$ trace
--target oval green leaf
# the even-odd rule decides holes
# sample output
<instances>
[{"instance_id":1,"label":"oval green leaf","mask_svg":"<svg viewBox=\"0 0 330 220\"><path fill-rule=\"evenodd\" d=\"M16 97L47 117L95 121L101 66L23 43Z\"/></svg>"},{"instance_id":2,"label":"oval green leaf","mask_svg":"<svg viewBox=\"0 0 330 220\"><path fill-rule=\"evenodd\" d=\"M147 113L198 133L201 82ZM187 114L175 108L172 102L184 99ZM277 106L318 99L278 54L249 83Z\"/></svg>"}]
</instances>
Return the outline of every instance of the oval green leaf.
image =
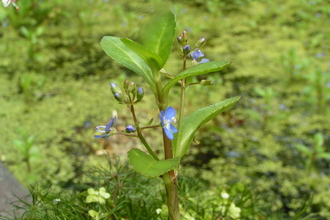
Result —
<instances>
[{"instance_id":1,"label":"oval green leaf","mask_svg":"<svg viewBox=\"0 0 330 220\"><path fill-rule=\"evenodd\" d=\"M233 106L240 98L240 96L230 98L220 102L208 106L200 109L196 111L184 118L182 124L181 128L175 136L173 140L173 148L175 157L183 157L188 150L198 129L203 125L219 114L227 110Z\"/></svg>"},{"instance_id":2,"label":"oval green leaf","mask_svg":"<svg viewBox=\"0 0 330 220\"><path fill-rule=\"evenodd\" d=\"M175 17L172 11L162 12L156 16L154 16L146 26L142 38L142 45L159 56L161 58L162 62L161 66L164 66L168 58L171 51L174 39L176 24Z\"/></svg>"},{"instance_id":3,"label":"oval green leaf","mask_svg":"<svg viewBox=\"0 0 330 220\"><path fill-rule=\"evenodd\" d=\"M141 45L131 40L126 38L122 38L121 41L128 47L141 57L148 65L150 68L151 66L152 71L158 71L163 67L162 60L158 55L148 50L148 49Z\"/></svg>"},{"instance_id":4,"label":"oval green leaf","mask_svg":"<svg viewBox=\"0 0 330 220\"><path fill-rule=\"evenodd\" d=\"M105 53L113 59L139 75L144 78L154 92L156 91L155 85L153 79L152 71L146 62L137 54L131 49L124 44L121 40L121 38L110 36L106 36L102 38L101 42L101 46Z\"/></svg>"},{"instance_id":5,"label":"oval green leaf","mask_svg":"<svg viewBox=\"0 0 330 220\"><path fill-rule=\"evenodd\" d=\"M174 78L165 85L163 89L164 94L167 95L172 87L180 80L191 76L195 76L209 73L219 71L227 67L231 64L231 62L217 61L213 61L211 62L210 62L199 64L198 65L187 69L180 73Z\"/></svg>"},{"instance_id":6,"label":"oval green leaf","mask_svg":"<svg viewBox=\"0 0 330 220\"><path fill-rule=\"evenodd\" d=\"M180 161L180 158L178 157L170 159L157 161L152 157L139 149L133 148L128 153L128 155L129 161L135 171L139 173L144 176L151 178L158 177L165 173L166 173L172 170L179 165Z\"/></svg>"}]
</instances>

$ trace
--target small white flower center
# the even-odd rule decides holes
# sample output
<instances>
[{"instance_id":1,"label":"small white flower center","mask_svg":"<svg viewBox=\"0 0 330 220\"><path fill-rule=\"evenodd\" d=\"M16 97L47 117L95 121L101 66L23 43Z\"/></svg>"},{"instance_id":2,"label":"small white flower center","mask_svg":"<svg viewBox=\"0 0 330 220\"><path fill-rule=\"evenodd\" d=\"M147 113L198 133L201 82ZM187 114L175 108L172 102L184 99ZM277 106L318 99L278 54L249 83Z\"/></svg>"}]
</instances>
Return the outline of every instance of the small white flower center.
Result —
<instances>
[{"instance_id":1,"label":"small white flower center","mask_svg":"<svg viewBox=\"0 0 330 220\"><path fill-rule=\"evenodd\" d=\"M173 117L169 119L167 118L164 119L164 126L168 129L170 130L170 124L175 123L176 123L176 119L177 118Z\"/></svg>"}]
</instances>

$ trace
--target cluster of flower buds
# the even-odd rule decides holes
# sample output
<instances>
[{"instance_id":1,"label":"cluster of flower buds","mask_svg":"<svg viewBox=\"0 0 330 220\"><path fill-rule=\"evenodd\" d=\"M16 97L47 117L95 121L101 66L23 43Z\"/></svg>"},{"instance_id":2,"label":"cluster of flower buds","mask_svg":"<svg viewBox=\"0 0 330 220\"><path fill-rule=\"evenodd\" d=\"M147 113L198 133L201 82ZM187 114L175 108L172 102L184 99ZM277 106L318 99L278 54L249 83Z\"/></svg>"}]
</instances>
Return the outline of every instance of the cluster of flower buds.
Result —
<instances>
[{"instance_id":1,"label":"cluster of flower buds","mask_svg":"<svg viewBox=\"0 0 330 220\"><path fill-rule=\"evenodd\" d=\"M143 99L144 94L144 90L140 87L137 87L135 83L127 80L125 80L124 83L124 91L114 83L110 83L111 90L113 94L115 99L121 104L135 104L139 102Z\"/></svg>"},{"instance_id":2,"label":"cluster of flower buds","mask_svg":"<svg viewBox=\"0 0 330 220\"><path fill-rule=\"evenodd\" d=\"M193 66L201 63L209 62L209 60L204 58L203 59L204 55L201 51L200 48L204 45L205 41L205 38L200 38L192 49L190 45L188 45L188 33L185 31L182 32L182 33L177 39L181 46L181 51L182 49L183 56L186 56L192 59Z\"/></svg>"}]
</instances>

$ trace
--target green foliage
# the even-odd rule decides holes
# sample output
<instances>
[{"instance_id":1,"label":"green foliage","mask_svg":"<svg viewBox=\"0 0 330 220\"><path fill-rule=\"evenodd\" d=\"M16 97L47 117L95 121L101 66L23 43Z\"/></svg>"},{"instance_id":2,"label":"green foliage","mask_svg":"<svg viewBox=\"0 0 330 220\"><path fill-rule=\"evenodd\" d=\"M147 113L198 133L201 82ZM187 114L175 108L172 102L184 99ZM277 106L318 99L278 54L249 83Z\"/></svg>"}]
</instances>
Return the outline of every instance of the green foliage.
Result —
<instances>
[{"instance_id":1,"label":"green foliage","mask_svg":"<svg viewBox=\"0 0 330 220\"><path fill-rule=\"evenodd\" d=\"M127 68L133 71L143 77L149 85L153 91L157 91L156 90L153 80L152 71L146 62L138 55L132 50L124 44L120 38L116 37L106 36L107 37L103 37L101 41L101 45L102 49L106 52L106 54L116 61L122 64Z\"/></svg>"},{"instance_id":2,"label":"green foliage","mask_svg":"<svg viewBox=\"0 0 330 220\"><path fill-rule=\"evenodd\" d=\"M36 173L32 171L34 171L33 165L35 165L38 160L40 160L42 155L41 154L39 149L35 144L35 138L37 138L33 135L28 135L24 130L20 129L18 129L18 133L22 136L22 140L18 139L13 140L13 143L16 148L19 152L21 157L23 158L23 162L25 162L26 166L26 170L28 174L28 181L30 184L35 183L36 179Z\"/></svg>"},{"instance_id":3,"label":"green foliage","mask_svg":"<svg viewBox=\"0 0 330 220\"><path fill-rule=\"evenodd\" d=\"M234 97L200 109L191 114L184 118L182 125L182 129L178 133L176 137L173 142L174 155L176 156L183 157L188 150L194 138L195 134L201 126L209 121L216 116L232 107L241 97Z\"/></svg>"},{"instance_id":4,"label":"green foliage","mask_svg":"<svg viewBox=\"0 0 330 220\"><path fill-rule=\"evenodd\" d=\"M129 161L135 171L139 173L144 176L152 178L161 176L162 175L172 170L179 165L181 157L176 157L171 159L163 160L156 160L139 149L133 148L128 153L128 155Z\"/></svg>"},{"instance_id":5,"label":"green foliage","mask_svg":"<svg viewBox=\"0 0 330 220\"><path fill-rule=\"evenodd\" d=\"M163 67L166 63L172 49L175 33L176 23L174 14L170 11L169 11L153 17L152 16L152 21L148 23L143 32L142 45L159 56L161 59L162 63L160 63L160 67ZM157 71L160 69L156 70Z\"/></svg>"},{"instance_id":6,"label":"green foliage","mask_svg":"<svg viewBox=\"0 0 330 220\"><path fill-rule=\"evenodd\" d=\"M188 77L201 75L214 72L219 71L227 67L231 64L231 62L217 61L212 61L214 62L209 62L198 65L187 69L181 72L169 82L164 86L163 90L166 95L168 95L170 90L178 81Z\"/></svg>"},{"instance_id":7,"label":"green foliage","mask_svg":"<svg viewBox=\"0 0 330 220\"><path fill-rule=\"evenodd\" d=\"M317 132L314 136L313 140L314 140L313 146L312 148L308 148L308 147L302 144L297 144L296 143L295 148L303 154L307 159L305 159L305 166L306 170L309 174L314 173L316 173L317 168L316 167L316 161L324 159L329 160L330 158L330 153L326 152L326 150L324 146L324 138L322 134Z\"/></svg>"},{"instance_id":8,"label":"green foliage","mask_svg":"<svg viewBox=\"0 0 330 220\"><path fill-rule=\"evenodd\" d=\"M107 168L94 168L87 171L86 176L90 180L82 184L74 184L75 190L67 190L60 193L55 192L50 188L47 189L39 187L35 187L29 188L33 198L33 204L22 204L17 207L26 211L22 219L90 219L97 216L101 219L107 219L111 218L118 219L124 218L133 219L156 219L157 214L155 210L163 204L158 195L161 191L158 190L159 180L155 179L148 179L141 176L129 168L128 164L124 164L115 159L112 163L109 159ZM102 195L103 200L94 199L90 201L90 196L95 194ZM139 201L135 198L141 195L145 195ZM153 188L152 193L149 193L150 187ZM100 189L95 191L93 188ZM8 218L11 219L19 219L17 218Z\"/></svg>"},{"instance_id":9,"label":"green foliage","mask_svg":"<svg viewBox=\"0 0 330 220\"><path fill-rule=\"evenodd\" d=\"M37 27L35 30L31 29L26 28L28 27L22 26L20 30L24 37L28 39L29 40L28 57L29 61L33 62L42 60L42 56L41 55L37 53L37 46L42 43L42 39L41 41L40 37L44 32L44 28L41 26Z\"/></svg>"},{"instance_id":10,"label":"green foliage","mask_svg":"<svg viewBox=\"0 0 330 220\"><path fill-rule=\"evenodd\" d=\"M42 75L41 76L34 73L25 73L20 76L19 83L19 91L23 93L25 102L28 104L41 98L42 94L43 95L40 90L41 90L45 82L46 77Z\"/></svg>"},{"instance_id":11,"label":"green foliage","mask_svg":"<svg viewBox=\"0 0 330 220\"><path fill-rule=\"evenodd\" d=\"M316 106L316 112L320 114L325 114L327 111L326 104L330 102L330 89L329 85L330 79L330 74L325 73L323 72L319 69L316 70L306 77L307 79L308 85L303 89L303 93L306 99L306 102L310 103L312 106Z\"/></svg>"}]
</instances>

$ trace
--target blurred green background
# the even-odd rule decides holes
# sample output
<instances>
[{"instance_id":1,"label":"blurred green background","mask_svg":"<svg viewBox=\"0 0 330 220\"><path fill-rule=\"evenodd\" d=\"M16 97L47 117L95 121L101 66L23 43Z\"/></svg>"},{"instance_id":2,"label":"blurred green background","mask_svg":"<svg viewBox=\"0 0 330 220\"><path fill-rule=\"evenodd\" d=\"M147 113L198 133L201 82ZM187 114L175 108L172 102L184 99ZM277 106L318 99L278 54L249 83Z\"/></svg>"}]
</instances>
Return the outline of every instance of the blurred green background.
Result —
<instances>
[{"instance_id":1,"label":"blurred green background","mask_svg":"<svg viewBox=\"0 0 330 220\"><path fill-rule=\"evenodd\" d=\"M299 0L295 1L279 0L185 0L171 2L177 18L177 36L185 29L189 34L189 42L193 45L201 36L207 39L202 51L208 59L220 61L232 61L231 66L223 71L206 76L216 84L211 87L192 87L187 90L187 114L200 107L237 95L243 96L238 104L231 110L217 117L198 132L195 144L184 159L180 171L185 176L198 178L209 183L209 187L229 187L238 182L250 188L257 195L266 195L259 201L268 205L270 213L281 210L289 215L301 208L307 199L312 198L312 203L307 212L318 213L319 219L330 219L330 136L330 2L326 0ZM110 35L125 37L138 41L140 27L151 13L149 6L162 1L60 0L47 1L27 0L17 0L20 9L0 7L0 135L0 159L17 177L25 186L38 183L42 188L51 184L60 191L84 180L84 172L94 166L106 166L102 150L107 150L112 158L118 156L126 160L126 150L141 146L135 139L113 136L107 141L93 138L95 125L106 125L114 110L118 112L117 130L123 130L132 120L125 106L119 105L111 95L109 82L120 84L127 78L145 88L146 95L142 103L137 106L140 121L147 122L151 118L158 119L157 107L153 103L153 98L145 83L133 73L109 58L102 50L99 43L103 36ZM172 54L165 67L166 71L174 75L178 73L181 65L179 44L175 41ZM160 134L155 131L147 135L147 140L156 148L161 149ZM170 101L173 107L179 107L178 93L175 89Z\"/></svg>"}]
</instances>

